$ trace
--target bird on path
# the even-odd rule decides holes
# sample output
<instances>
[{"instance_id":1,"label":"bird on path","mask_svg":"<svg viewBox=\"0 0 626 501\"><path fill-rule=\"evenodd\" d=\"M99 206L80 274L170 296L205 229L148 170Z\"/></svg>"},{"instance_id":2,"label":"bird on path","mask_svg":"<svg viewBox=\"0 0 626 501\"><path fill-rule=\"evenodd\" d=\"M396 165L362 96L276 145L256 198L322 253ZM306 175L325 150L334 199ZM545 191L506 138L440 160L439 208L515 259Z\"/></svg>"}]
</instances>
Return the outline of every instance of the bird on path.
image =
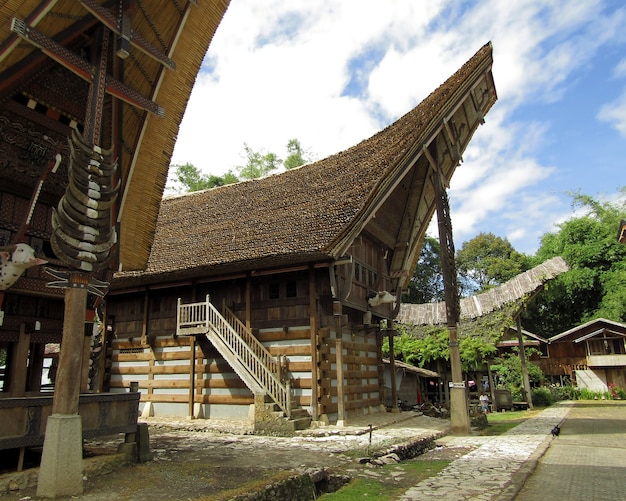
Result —
<instances>
[{"instance_id":1,"label":"bird on path","mask_svg":"<svg viewBox=\"0 0 626 501\"><path fill-rule=\"evenodd\" d=\"M559 425L557 425L551 430L550 434L551 433L553 437L558 437L561 431Z\"/></svg>"}]
</instances>

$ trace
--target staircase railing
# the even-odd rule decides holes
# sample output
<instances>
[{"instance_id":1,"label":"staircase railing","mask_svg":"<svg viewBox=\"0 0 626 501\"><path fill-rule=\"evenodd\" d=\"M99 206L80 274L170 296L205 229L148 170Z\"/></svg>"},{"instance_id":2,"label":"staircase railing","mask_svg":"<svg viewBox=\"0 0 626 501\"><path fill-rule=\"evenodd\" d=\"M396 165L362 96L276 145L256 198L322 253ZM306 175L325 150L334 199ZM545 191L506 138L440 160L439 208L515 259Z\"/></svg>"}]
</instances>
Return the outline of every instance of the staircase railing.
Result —
<instances>
[{"instance_id":1,"label":"staircase railing","mask_svg":"<svg viewBox=\"0 0 626 501\"><path fill-rule=\"evenodd\" d=\"M225 308L226 318L218 311L207 296L205 302L182 305L178 300L177 332L196 333L206 333L209 338L214 334L229 353L220 353L228 360L230 356L243 367L290 418L291 411L291 394L289 380L284 385L280 378L280 365L263 345L252 334L233 312Z\"/></svg>"}]
</instances>

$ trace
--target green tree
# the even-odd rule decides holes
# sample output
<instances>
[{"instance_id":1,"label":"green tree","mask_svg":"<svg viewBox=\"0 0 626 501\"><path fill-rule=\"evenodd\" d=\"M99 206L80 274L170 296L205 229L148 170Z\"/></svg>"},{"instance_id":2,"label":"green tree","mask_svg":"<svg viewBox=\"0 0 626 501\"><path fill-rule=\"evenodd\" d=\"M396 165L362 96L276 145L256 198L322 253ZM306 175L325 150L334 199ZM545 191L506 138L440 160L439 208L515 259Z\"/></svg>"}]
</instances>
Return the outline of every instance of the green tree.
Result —
<instances>
[{"instance_id":1,"label":"green tree","mask_svg":"<svg viewBox=\"0 0 626 501\"><path fill-rule=\"evenodd\" d=\"M514 348L512 353L505 354L497 360L495 364L491 365L491 370L495 373L497 384L503 386L512 393L514 400L522 400L522 367L518 348ZM545 380L545 376L539 366L532 363L528 363L527 368L531 386L538 386ZM533 353L537 353L537 350L533 348L526 348L525 351L527 361Z\"/></svg>"},{"instance_id":2,"label":"green tree","mask_svg":"<svg viewBox=\"0 0 626 501\"><path fill-rule=\"evenodd\" d=\"M516 251L507 239L496 236L492 233L481 233L472 239L464 243L461 249L457 251L456 262L459 275L466 289L464 293L482 292L490 288L504 283L529 268L528 257Z\"/></svg>"},{"instance_id":3,"label":"green tree","mask_svg":"<svg viewBox=\"0 0 626 501\"><path fill-rule=\"evenodd\" d=\"M223 176L217 176L203 173L191 163L187 163L182 165L173 165L169 167L174 169L174 180L177 184L176 191L183 192L194 192L234 183L238 182L238 178L230 170Z\"/></svg>"},{"instance_id":4,"label":"green tree","mask_svg":"<svg viewBox=\"0 0 626 501\"><path fill-rule=\"evenodd\" d=\"M245 165L236 167L237 170L241 179L256 179L264 177L277 170L282 165L283 161L274 153L261 150L257 151L253 150L247 143L244 143L244 148L246 163Z\"/></svg>"},{"instance_id":5,"label":"green tree","mask_svg":"<svg viewBox=\"0 0 626 501\"><path fill-rule=\"evenodd\" d=\"M411 303L418 304L443 301L444 299L443 280L440 255L440 248L438 240L432 237L426 236L418 261L407 288L407 293L403 295L402 301L406 303Z\"/></svg>"},{"instance_id":6,"label":"green tree","mask_svg":"<svg viewBox=\"0 0 626 501\"><path fill-rule=\"evenodd\" d=\"M626 187L621 189L622 197L614 202L601 202L587 195L576 193L572 194L573 207L584 211L582 216L574 217L558 226L558 231L544 235L536 255L537 264L555 256L561 256L568 263L570 270L549 283L545 291L530 304L524 316L525 328L544 336L549 337L596 318L604 318L620 322L626 322L626 246L617 241L616 234L620 220L626 218Z\"/></svg>"},{"instance_id":7,"label":"green tree","mask_svg":"<svg viewBox=\"0 0 626 501\"><path fill-rule=\"evenodd\" d=\"M303 149L299 140L295 138L289 140L287 144L287 151L288 155L283 164L286 169L289 170L303 165L312 161L314 158L310 152Z\"/></svg>"}]
</instances>

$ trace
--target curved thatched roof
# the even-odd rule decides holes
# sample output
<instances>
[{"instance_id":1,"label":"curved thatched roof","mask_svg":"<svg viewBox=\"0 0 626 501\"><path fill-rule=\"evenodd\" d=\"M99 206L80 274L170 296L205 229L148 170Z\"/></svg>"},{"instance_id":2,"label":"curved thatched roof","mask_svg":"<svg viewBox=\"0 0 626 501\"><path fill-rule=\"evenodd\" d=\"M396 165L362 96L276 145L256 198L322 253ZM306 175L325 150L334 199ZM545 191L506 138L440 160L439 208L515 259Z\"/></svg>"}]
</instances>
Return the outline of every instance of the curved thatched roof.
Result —
<instances>
[{"instance_id":1,"label":"curved thatched roof","mask_svg":"<svg viewBox=\"0 0 626 501\"><path fill-rule=\"evenodd\" d=\"M461 320L474 319L500 309L528 295L532 295L541 289L546 282L569 270L568 264L560 257L555 257L525 272L518 275L505 283L486 292L461 299ZM436 303L414 304L402 304L396 321L401 324L414 325L439 325L447 323L445 301Z\"/></svg>"},{"instance_id":2,"label":"curved thatched roof","mask_svg":"<svg viewBox=\"0 0 626 501\"><path fill-rule=\"evenodd\" d=\"M466 94L477 79L490 78L486 88L485 112L492 106L496 98L491 79L492 47L488 43L442 85L411 111L377 134L349 149L314 163L277 175L181 196L165 198L161 205L154 243L145 272L116 273L113 288L136 283L255 269L255 267L267 267L334 259L345 252L347 238L364 226L381 190L386 190L393 176L413 158L441 127L445 117L458 107L462 93ZM425 203L422 213L432 213L432 199ZM451 178L455 165L445 173Z\"/></svg>"},{"instance_id":3,"label":"curved thatched roof","mask_svg":"<svg viewBox=\"0 0 626 501\"><path fill-rule=\"evenodd\" d=\"M0 112L6 123L18 127L27 126L25 120L37 123L37 129L48 128L48 141L64 147L71 122L81 124L85 118L89 83L72 71L71 66L56 61L11 30L11 20L15 17L24 21L28 29L36 31L62 48L72 58L82 58L98 46L98 29L107 17L118 23L119 5L126 5L125 20L129 21L131 39L152 47L157 59L131 42L126 57L116 58L109 76L164 109L164 116L127 104L120 105L121 100L106 98L102 111L107 119L104 126L102 147L116 146L124 192L120 198L119 217L120 221L119 258L124 269L142 269L146 266L171 157L181 121L195 80L211 40L229 4L229 0L193 1L152 0L140 2L106 2L90 0L5 0L0 3ZM2 176L22 179L26 176L37 177L39 168L31 175L27 166L9 164L3 166ZM22 103L25 98L35 103L30 109ZM52 176L49 184L51 190L56 180ZM123 47L119 44L115 49L119 55ZM114 86L112 92L117 93L119 88Z\"/></svg>"}]
</instances>

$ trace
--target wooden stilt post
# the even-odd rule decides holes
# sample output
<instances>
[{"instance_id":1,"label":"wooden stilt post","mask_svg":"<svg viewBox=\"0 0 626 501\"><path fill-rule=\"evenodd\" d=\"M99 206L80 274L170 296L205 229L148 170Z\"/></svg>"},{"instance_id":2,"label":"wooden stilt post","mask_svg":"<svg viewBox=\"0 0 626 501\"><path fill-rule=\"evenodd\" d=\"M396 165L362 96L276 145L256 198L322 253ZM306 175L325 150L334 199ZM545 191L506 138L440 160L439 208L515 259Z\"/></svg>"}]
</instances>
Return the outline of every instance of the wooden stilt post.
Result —
<instances>
[{"instance_id":1,"label":"wooden stilt post","mask_svg":"<svg viewBox=\"0 0 626 501\"><path fill-rule=\"evenodd\" d=\"M342 307L340 301L336 301L333 303L336 338L336 372L337 386L338 408L338 413L337 426L344 426L346 417L345 414L344 387L343 355L342 332L341 317Z\"/></svg>"},{"instance_id":2,"label":"wooden stilt post","mask_svg":"<svg viewBox=\"0 0 626 501\"><path fill-rule=\"evenodd\" d=\"M190 358L189 381L189 418L193 420L194 414L195 387L195 366L196 344L196 340L195 336L190 336Z\"/></svg>"},{"instance_id":3,"label":"wooden stilt post","mask_svg":"<svg viewBox=\"0 0 626 501\"><path fill-rule=\"evenodd\" d=\"M390 368L391 393L392 405L392 412L398 413L400 410L397 405L398 401L397 387L396 380L395 364L394 341L394 337L395 331L392 329L388 329L387 332L389 339L389 346Z\"/></svg>"},{"instance_id":4,"label":"wooden stilt post","mask_svg":"<svg viewBox=\"0 0 626 501\"><path fill-rule=\"evenodd\" d=\"M11 397L21 397L25 396L26 386L27 382L26 378L27 374L28 354L30 342L30 336L26 330L26 324L22 323L20 327L18 342L13 344L10 369L10 393Z\"/></svg>"},{"instance_id":5,"label":"wooden stilt post","mask_svg":"<svg viewBox=\"0 0 626 501\"><path fill-rule=\"evenodd\" d=\"M312 266L309 270L309 316L311 351L311 409L313 421L318 421L319 417L318 388L319 375L318 360L317 325L317 299L315 275L315 270Z\"/></svg>"}]
</instances>

